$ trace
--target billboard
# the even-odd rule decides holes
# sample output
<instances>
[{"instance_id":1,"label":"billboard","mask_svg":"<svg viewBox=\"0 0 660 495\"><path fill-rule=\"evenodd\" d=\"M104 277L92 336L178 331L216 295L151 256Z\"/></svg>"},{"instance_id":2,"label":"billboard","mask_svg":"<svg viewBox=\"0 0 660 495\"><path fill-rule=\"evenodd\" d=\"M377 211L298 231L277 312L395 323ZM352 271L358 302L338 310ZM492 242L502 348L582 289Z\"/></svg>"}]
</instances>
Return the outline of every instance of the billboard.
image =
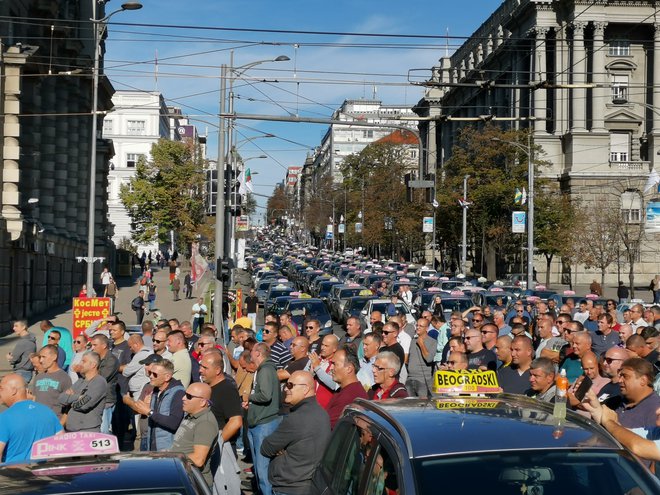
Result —
<instances>
[{"instance_id":1,"label":"billboard","mask_svg":"<svg viewBox=\"0 0 660 495\"><path fill-rule=\"evenodd\" d=\"M646 216L645 229L646 233L660 233L660 198L655 198L648 202L646 208L645 212Z\"/></svg>"}]
</instances>

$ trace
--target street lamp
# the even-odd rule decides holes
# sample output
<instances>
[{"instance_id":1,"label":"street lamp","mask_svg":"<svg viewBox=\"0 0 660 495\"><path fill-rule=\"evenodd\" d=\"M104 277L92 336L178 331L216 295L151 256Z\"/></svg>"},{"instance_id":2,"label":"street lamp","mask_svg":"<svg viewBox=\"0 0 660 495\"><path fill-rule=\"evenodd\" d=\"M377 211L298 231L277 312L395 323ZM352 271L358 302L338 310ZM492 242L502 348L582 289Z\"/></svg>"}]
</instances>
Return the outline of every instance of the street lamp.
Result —
<instances>
[{"instance_id":1,"label":"street lamp","mask_svg":"<svg viewBox=\"0 0 660 495\"><path fill-rule=\"evenodd\" d=\"M240 66L236 68L233 67L233 49L230 55L230 66L223 64L221 68L221 86L220 90L218 155L216 166L216 171L219 186L226 165L225 149L232 150L233 128L233 120L229 118L229 126L226 125L225 112L225 102L227 94L227 80L229 84L229 106L228 110L230 114L234 114L233 103L233 83L234 77L239 77L248 69L262 63L288 61L289 57L283 55L269 60L261 60ZM220 194L220 186L218 192L216 206L215 240L217 264L216 271L220 269L220 263L226 256L224 229L228 219L225 215L229 213L226 208L225 194ZM225 331L222 313L223 284L222 277L216 276L213 306L214 322L224 338ZM234 164L231 156L229 156L230 166ZM225 143L225 133L227 134L227 143Z\"/></svg>"},{"instance_id":2,"label":"street lamp","mask_svg":"<svg viewBox=\"0 0 660 495\"><path fill-rule=\"evenodd\" d=\"M462 245L461 268L461 274L466 275L467 244L467 211L468 207L467 196L467 182L471 175L465 175L463 182L463 200L462 209L463 207L462 218L463 221L462 226Z\"/></svg>"},{"instance_id":3,"label":"street lamp","mask_svg":"<svg viewBox=\"0 0 660 495\"><path fill-rule=\"evenodd\" d=\"M527 224L528 229L527 249L528 253L527 266L527 289L533 289L534 267L533 263L534 243L534 180L533 157L533 149L531 145L531 128L527 135L527 146L516 142L503 140L496 137L491 138L491 141L505 143L516 147L525 153L528 159L528 192L527 197L528 201Z\"/></svg>"},{"instance_id":4,"label":"street lamp","mask_svg":"<svg viewBox=\"0 0 660 495\"><path fill-rule=\"evenodd\" d=\"M138 10L142 8L142 4L138 2L129 2L122 4L121 8L112 12L101 19L97 19L97 3L104 6L107 0L92 0L92 19L94 34L94 59L92 89L92 122L91 151L89 175L89 200L88 223L87 268L86 281L88 297L93 297L94 269L94 263L100 259L94 257L95 237L95 209L97 154L98 100L100 53L100 45L109 19L115 14L128 10Z\"/></svg>"}]
</instances>

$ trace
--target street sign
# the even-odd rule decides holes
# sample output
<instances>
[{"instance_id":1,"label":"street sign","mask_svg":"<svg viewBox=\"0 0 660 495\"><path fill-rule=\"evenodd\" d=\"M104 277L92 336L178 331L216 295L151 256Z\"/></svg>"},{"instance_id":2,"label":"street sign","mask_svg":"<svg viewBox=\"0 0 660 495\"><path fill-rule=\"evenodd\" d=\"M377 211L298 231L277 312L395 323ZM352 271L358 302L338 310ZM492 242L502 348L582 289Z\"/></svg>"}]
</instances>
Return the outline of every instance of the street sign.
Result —
<instances>
[{"instance_id":1,"label":"street sign","mask_svg":"<svg viewBox=\"0 0 660 495\"><path fill-rule=\"evenodd\" d=\"M423 232L426 233L432 233L433 231L433 217L424 217L423 220Z\"/></svg>"},{"instance_id":2,"label":"street sign","mask_svg":"<svg viewBox=\"0 0 660 495\"><path fill-rule=\"evenodd\" d=\"M328 240L332 240L333 238L334 231L333 224L328 224L327 226L325 239Z\"/></svg>"},{"instance_id":3,"label":"street sign","mask_svg":"<svg viewBox=\"0 0 660 495\"><path fill-rule=\"evenodd\" d=\"M429 180L412 180L408 182L408 187L417 189L418 188L433 188L435 185L433 181Z\"/></svg>"},{"instance_id":4,"label":"street sign","mask_svg":"<svg viewBox=\"0 0 660 495\"><path fill-rule=\"evenodd\" d=\"M513 211L512 214L512 233L524 233L526 229L526 212L522 211Z\"/></svg>"},{"instance_id":5,"label":"street sign","mask_svg":"<svg viewBox=\"0 0 660 495\"><path fill-rule=\"evenodd\" d=\"M345 233L345 225L344 223L340 223L338 226L338 233L342 234Z\"/></svg>"},{"instance_id":6,"label":"street sign","mask_svg":"<svg viewBox=\"0 0 660 495\"><path fill-rule=\"evenodd\" d=\"M245 232L249 230L249 218L246 214L236 218L236 232Z\"/></svg>"},{"instance_id":7,"label":"street sign","mask_svg":"<svg viewBox=\"0 0 660 495\"><path fill-rule=\"evenodd\" d=\"M75 338L86 329L94 322L110 315L111 307L111 302L110 298L99 297L91 298L85 298L73 297L73 333Z\"/></svg>"},{"instance_id":8,"label":"street sign","mask_svg":"<svg viewBox=\"0 0 660 495\"><path fill-rule=\"evenodd\" d=\"M362 231L362 223L356 223L355 226L355 232L357 233L361 233Z\"/></svg>"}]
</instances>

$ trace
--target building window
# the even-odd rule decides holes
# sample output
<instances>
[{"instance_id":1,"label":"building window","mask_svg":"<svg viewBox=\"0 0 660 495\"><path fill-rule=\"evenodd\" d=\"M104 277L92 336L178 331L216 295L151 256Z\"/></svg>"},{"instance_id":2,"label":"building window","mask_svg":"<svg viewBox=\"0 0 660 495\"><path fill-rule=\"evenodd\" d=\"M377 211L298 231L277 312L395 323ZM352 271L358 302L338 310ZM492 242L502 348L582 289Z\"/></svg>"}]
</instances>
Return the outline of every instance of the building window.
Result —
<instances>
[{"instance_id":1,"label":"building window","mask_svg":"<svg viewBox=\"0 0 660 495\"><path fill-rule=\"evenodd\" d=\"M135 168L140 158L144 156L143 154L128 153L127 156L126 164L127 168Z\"/></svg>"},{"instance_id":2,"label":"building window","mask_svg":"<svg viewBox=\"0 0 660 495\"><path fill-rule=\"evenodd\" d=\"M146 127L146 121L142 120L128 120L127 125L127 134L130 135L141 135L139 136L145 135Z\"/></svg>"},{"instance_id":3,"label":"building window","mask_svg":"<svg viewBox=\"0 0 660 495\"><path fill-rule=\"evenodd\" d=\"M103 124L103 134L112 134L113 132L113 120L111 119L104 119Z\"/></svg>"},{"instance_id":4,"label":"building window","mask_svg":"<svg viewBox=\"0 0 660 495\"><path fill-rule=\"evenodd\" d=\"M364 130L362 131L363 135L362 137L366 139L372 139L374 135L373 132L373 130Z\"/></svg>"},{"instance_id":5,"label":"building window","mask_svg":"<svg viewBox=\"0 0 660 495\"><path fill-rule=\"evenodd\" d=\"M625 103L628 101L628 97L629 75L622 75L612 74L611 85L612 101L615 103Z\"/></svg>"},{"instance_id":6,"label":"building window","mask_svg":"<svg viewBox=\"0 0 660 495\"><path fill-rule=\"evenodd\" d=\"M621 196L621 205L620 205L622 217L625 223L638 224L642 221L642 200L638 191L626 191Z\"/></svg>"},{"instance_id":7,"label":"building window","mask_svg":"<svg viewBox=\"0 0 660 495\"><path fill-rule=\"evenodd\" d=\"M630 40L613 40L609 42L609 47L608 54L611 56L630 56Z\"/></svg>"},{"instance_id":8,"label":"building window","mask_svg":"<svg viewBox=\"0 0 660 495\"><path fill-rule=\"evenodd\" d=\"M610 134L610 162L626 162L629 160L630 140L630 133L618 133L614 132Z\"/></svg>"}]
</instances>

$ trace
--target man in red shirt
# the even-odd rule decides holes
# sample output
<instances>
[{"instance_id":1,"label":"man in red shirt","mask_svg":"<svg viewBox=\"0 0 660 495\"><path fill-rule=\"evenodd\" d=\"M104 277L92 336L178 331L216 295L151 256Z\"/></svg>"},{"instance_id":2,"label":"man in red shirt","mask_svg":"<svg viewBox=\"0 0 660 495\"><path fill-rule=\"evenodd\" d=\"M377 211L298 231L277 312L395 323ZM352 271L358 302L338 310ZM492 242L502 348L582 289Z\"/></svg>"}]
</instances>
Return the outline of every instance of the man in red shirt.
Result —
<instances>
[{"instance_id":1,"label":"man in red shirt","mask_svg":"<svg viewBox=\"0 0 660 495\"><path fill-rule=\"evenodd\" d=\"M361 383L358 380L356 375L360 368L359 361L357 355L349 350L341 349L335 352L333 359L333 368L331 372L334 380L339 384L340 388L333 396L326 407L331 423L331 428L333 428L340 417L345 407L357 398L367 398L367 394Z\"/></svg>"},{"instance_id":2,"label":"man in red shirt","mask_svg":"<svg viewBox=\"0 0 660 495\"><path fill-rule=\"evenodd\" d=\"M397 378L401 365L400 360L396 354L386 351L379 353L376 357L375 363L372 365L374 376L375 385L369 390L368 395L369 399L376 400L381 400L391 398L404 398L409 396L405 386L399 382Z\"/></svg>"},{"instance_id":3,"label":"man in red shirt","mask_svg":"<svg viewBox=\"0 0 660 495\"><path fill-rule=\"evenodd\" d=\"M312 370L315 378L316 386L316 397L317 401L323 408L327 410L327 406L334 393L339 387L332 377L331 373L333 357L338 348L338 339L334 334L330 334L323 337L321 345L320 355L313 352L309 355L312 363Z\"/></svg>"}]
</instances>

